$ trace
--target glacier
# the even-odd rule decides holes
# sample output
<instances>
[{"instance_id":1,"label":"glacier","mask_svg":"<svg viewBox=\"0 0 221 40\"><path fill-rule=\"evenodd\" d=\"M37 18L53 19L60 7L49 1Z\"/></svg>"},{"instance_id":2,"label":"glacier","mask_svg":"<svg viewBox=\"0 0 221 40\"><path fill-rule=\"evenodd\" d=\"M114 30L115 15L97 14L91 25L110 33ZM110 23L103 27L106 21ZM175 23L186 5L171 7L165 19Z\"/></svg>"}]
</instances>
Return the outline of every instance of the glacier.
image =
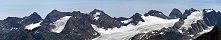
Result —
<instances>
[{"instance_id":1,"label":"glacier","mask_svg":"<svg viewBox=\"0 0 221 40\"><path fill-rule=\"evenodd\" d=\"M95 31L96 31L101 34L99 37L92 39L93 40L129 40L129 39L137 34L142 33L146 33L154 30L158 30L164 28L172 27L178 20L179 22L179 18L175 19L163 19L158 17L152 16L141 16L143 20L144 18L145 22L140 22L136 25L128 24L130 25L119 27L121 28L111 28L106 30L101 28L99 28L95 25L91 24ZM163 34L162 32L161 34Z\"/></svg>"},{"instance_id":2,"label":"glacier","mask_svg":"<svg viewBox=\"0 0 221 40\"><path fill-rule=\"evenodd\" d=\"M65 16L61 18L55 22L53 22L54 24L53 25L57 26L55 28L51 30L52 32L59 33L63 30L65 26L67 21L68 21L70 17L73 17L71 16Z\"/></svg>"}]
</instances>

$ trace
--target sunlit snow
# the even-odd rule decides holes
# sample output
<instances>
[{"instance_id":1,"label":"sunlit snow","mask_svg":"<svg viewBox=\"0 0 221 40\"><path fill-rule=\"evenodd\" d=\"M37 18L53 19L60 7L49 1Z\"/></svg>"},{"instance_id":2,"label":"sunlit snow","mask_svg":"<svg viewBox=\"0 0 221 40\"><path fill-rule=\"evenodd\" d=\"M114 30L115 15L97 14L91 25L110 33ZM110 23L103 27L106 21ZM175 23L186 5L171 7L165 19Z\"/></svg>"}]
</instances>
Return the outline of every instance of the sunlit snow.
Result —
<instances>
[{"instance_id":1,"label":"sunlit snow","mask_svg":"<svg viewBox=\"0 0 221 40\"><path fill-rule=\"evenodd\" d=\"M171 20L167 19L163 19L158 17L152 16L140 16L146 21L144 22L139 22L138 25L134 25L130 24L126 26L123 26L119 28L115 28L104 30L106 29L99 28L95 25L91 24L94 29L102 35L98 37L91 40L127 40L136 35L137 34L142 33L146 33L154 30L158 30L164 28L172 27L175 23L176 22L180 20L178 19L169 19Z\"/></svg>"},{"instance_id":2,"label":"sunlit snow","mask_svg":"<svg viewBox=\"0 0 221 40\"><path fill-rule=\"evenodd\" d=\"M130 22L131 21L133 20L131 19L126 20L120 21L125 24L126 24Z\"/></svg>"},{"instance_id":3,"label":"sunlit snow","mask_svg":"<svg viewBox=\"0 0 221 40\"><path fill-rule=\"evenodd\" d=\"M41 21L37 23L28 24L30 25L25 26L25 29L31 30L35 28L40 26L40 23L43 21Z\"/></svg>"},{"instance_id":4,"label":"sunlit snow","mask_svg":"<svg viewBox=\"0 0 221 40\"><path fill-rule=\"evenodd\" d=\"M95 12L97 13L92 15L96 18L93 19L97 20L101 17L99 17L100 13L101 12Z\"/></svg>"},{"instance_id":5,"label":"sunlit snow","mask_svg":"<svg viewBox=\"0 0 221 40\"><path fill-rule=\"evenodd\" d=\"M181 28L185 28L187 30L189 28L191 28L191 24L194 23L198 22L196 21L198 20L202 20L203 18L203 13L200 11L194 11L196 12L192 12L189 16L186 17L188 18L184 20L184 23Z\"/></svg>"},{"instance_id":6,"label":"sunlit snow","mask_svg":"<svg viewBox=\"0 0 221 40\"><path fill-rule=\"evenodd\" d=\"M61 18L55 22L54 23L53 25L57 26L53 29L52 28L52 32L59 33L63 30L66 24L66 23L70 17L73 17L71 16L66 16Z\"/></svg>"},{"instance_id":7,"label":"sunlit snow","mask_svg":"<svg viewBox=\"0 0 221 40\"><path fill-rule=\"evenodd\" d=\"M211 9L209 9L204 11L208 12L206 13L214 11Z\"/></svg>"}]
</instances>

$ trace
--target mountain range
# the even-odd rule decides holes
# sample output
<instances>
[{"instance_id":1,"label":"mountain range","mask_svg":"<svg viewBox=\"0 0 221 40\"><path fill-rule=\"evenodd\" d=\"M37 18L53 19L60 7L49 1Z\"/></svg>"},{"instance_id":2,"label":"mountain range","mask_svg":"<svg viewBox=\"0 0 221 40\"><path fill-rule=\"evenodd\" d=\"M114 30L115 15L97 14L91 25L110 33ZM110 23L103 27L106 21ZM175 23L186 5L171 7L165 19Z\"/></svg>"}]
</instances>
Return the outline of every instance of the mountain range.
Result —
<instances>
[{"instance_id":1,"label":"mountain range","mask_svg":"<svg viewBox=\"0 0 221 40\"><path fill-rule=\"evenodd\" d=\"M26 16L21 18L17 17L8 17L4 20L0 20L0 40L204 40L221 40L221 39L219 39L220 35L221 18L221 13L212 9L207 9L199 10L192 8L185 10L183 14L179 9L175 8L174 8L169 15L170 16L164 15L164 13L163 12L155 10L151 10L144 14L136 13L130 17L129 18L123 17L112 17L107 14L103 11L98 9L95 9L89 13L83 13L79 11L67 12L62 12L55 9L50 12L45 18L41 18L41 17L37 12L33 12L30 16Z\"/></svg>"}]
</instances>

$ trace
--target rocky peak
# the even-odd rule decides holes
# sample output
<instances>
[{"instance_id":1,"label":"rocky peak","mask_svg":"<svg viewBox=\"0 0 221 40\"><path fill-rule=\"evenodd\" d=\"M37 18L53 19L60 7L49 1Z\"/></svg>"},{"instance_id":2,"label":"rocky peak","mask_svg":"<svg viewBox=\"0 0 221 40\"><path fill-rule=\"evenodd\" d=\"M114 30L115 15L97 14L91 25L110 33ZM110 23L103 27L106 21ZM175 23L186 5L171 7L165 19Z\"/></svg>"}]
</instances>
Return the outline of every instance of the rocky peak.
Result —
<instances>
[{"instance_id":1,"label":"rocky peak","mask_svg":"<svg viewBox=\"0 0 221 40\"><path fill-rule=\"evenodd\" d=\"M43 20L40 15L36 12L33 12L31 15L23 18L23 21L22 24L23 22L26 26L28 24L37 23Z\"/></svg>"},{"instance_id":2,"label":"rocky peak","mask_svg":"<svg viewBox=\"0 0 221 40\"><path fill-rule=\"evenodd\" d=\"M51 23L65 16L70 16L74 15L70 12L61 12L55 9L56 10L51 11L45 18L43 22L44 23Z\"/></svg>"},{"instance_id":3,"label":"rocky peak","mask_svg":"<svg viewBox=\"0 0 221 40\"><path fill-rule=\"evenodd\" d=\"M120 27L123 25L120 21L116 20L110 16L104 13L102 10L94 9L93 11L88 14L92 16L91 18L95 20L91 23L97 25L98 25L99 28L103 28L107 29L107 28Z\"/></svg>"},{"instance_id":4,"label":"rocky peak","mask_svg":"<svg viewBox=\"0 0 221 40\"><path fill-rule=\"evenodd\" d=\"M182 14L180 10L176 8L175 7L169 15L170 17L174 18L178 18L182 17Z\"/></svg>"},{"instance_id":5,"label":"rocky peak","mask_svg":"<svg viewBox=\"0 0 221 40\"><path fill-rule=\"evenodd\" d=\"M203 9L203 12L206 13L216 13L216 11L212 9Z\"/></svg>"},{"instance_id":6,"label":"rocky peak","mask_svg":"<svg viewBox=\"0 0 221 40\"><path fill-rule=\"evenodd\" d=\"M9 17L5 19L4 18L5 25L9 27L13 27L18 28L23 25L21 25L22 19L23 18L13 17Z\"/></svg>"},{"instance_id":7,"label":"rocky peak","mask_svg":"<svg viewBox=\"0 0 221 40\"><path fill-rule=\"evenodd\" d=\"M193 8L185 10L181 18L183 20L187 18L187 16L189 16L192 12L197 11L196 9Z\"/></svg>"},{"instance_id":8,"label":"rocky peak","mask_svg":"<svg viewBox=\"0 0 221 40\"><path fill-rule=\"evenodd\" d=\"M146 22L142 19L141 15L142 16L141 14L137 13L136 13L131 17L129 18L132 19L128 24L133 23L131 24L137 25L139 21Z\"/></svg>"},{"instance_id":9,"label":"rocky peak","mask_svg":"<svg viewBox=\"0 0 221 40\"><path fill-rule=\"evenodd\" d=\"M144 16L150 16L148 15L153 16L154 16L166 19L170 19L171 18L165 15L161 12L156 10L150 10L149 12L144 14Z\"/></svg>"},{"instance_id":10,"label":"rocky peak","mask_svg":"<svg viewBox=\"0 0 221 40\"><path fill-rule=\"evenodd\" d=\"M58 13L59 11L55 9L50 12L51 13Z\"/></svg>"}]
</instances>

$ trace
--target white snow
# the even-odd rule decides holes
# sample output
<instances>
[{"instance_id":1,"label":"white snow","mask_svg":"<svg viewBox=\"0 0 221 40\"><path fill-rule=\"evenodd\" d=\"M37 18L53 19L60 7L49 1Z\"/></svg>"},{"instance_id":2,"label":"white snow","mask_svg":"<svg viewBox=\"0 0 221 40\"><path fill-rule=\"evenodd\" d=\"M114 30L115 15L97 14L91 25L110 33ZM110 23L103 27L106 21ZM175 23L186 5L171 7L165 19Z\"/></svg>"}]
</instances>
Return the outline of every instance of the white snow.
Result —
<instances>
[{"instance_id":1,"label":"white snow","mask_svg":"<svg viewBox=\"0 0 221 40\"><path fill-rule=\"evenodd\" d=\"M197 33L198 34L203 34L209 32L213 29L214 26L211 26L201 32Z\"/></svg>"},{"instance_id":2,"label":"white snow","mask_svg":"<svg viewBox=\"0 0 221 40\"><path fill-rule=\"evenodd\" d=\"M92 15L96 18L93 19L97 20L101 17L99 17L100 13L101 12L97 12L94 14Z\"/></svg>"},{"instance_id":3,"label":"white snow","mask_svg":"<svg viewBox=\"0 0 221 40\"><path fill-rule=\"evenodd\" d=\"M66 24L66 23L70 17L73 17L71 16L66 16L61 18L55 22L53 22L54 24L53 25L57 26L53 29L51 31L56 33L60 33L64 28Z\"/></svg>"},{"instance_id":4,"label":"white snow","mask_svg":"<svg viewBox=\"0 0 221 40\"><path fill-rule=\"evenodd\" d=\"M211 9L209 9L204 11L208 12L206 13L214 11Z\"/></svg>"},{"instance_id":5,"label":"white snow","mask_svg":"<svg viewBox=\"0 0 221 40\"><path fill-rule=\"evenodd\" d=\"M182 34L183 34L182 30L178 29L178 31Z\"/></svg>"},{"instance_id":6,"label":"white snow","mask_svg":"<svg viewBox=\"0 0 221 40\"><path fill-rule=\"evenodd\" d=\"M134 25L130 24L126 26L123 26L119 28L115 28L109 29L106 30L101 28L97 28L97 26L92 24L91 24L94 29L102 35L98 37L91 40L128 40L135 35L141 33L146 33L154 30L158 30L164 28L172 27L175 23L176 22L180 20L178 19L169 19L171 20L167 19L163 19L158 17L150 16L145 16L147 17L144 16L140 16L146 21L144 22L139 22L138 25Z\"/></svg>"},{"instance_id":7,"label":"white snow","mask_svg":"<svg viewBox=\"0 0 221 40\"><path fill-rule=\"evenodd\" d=\"M25 26L25 29L31 30L42 25L39 24L43 21L41 21L37 23L28 24L30 25Z\"/></svg>"},{"instance_id":8,"label":"white snow","mask_svg":"<svg viewBox=\"0 0 221 40\"><path fill-rule=\"evenodd\" d=\"M130 22L131 21L133 20L131 19L126 20L120 21L125 24L126 24Z\"/></svg>"},{"instance_id":9,"label":"white snow","mask_svg":"<svg viewBox=\"0 0 221 40\"><path fill-rule=\"evenodd\" d=\"M160 34L165 34L162 32L160 32Z\"/></svg>"},{"instance_id":10,"label":"white snow","mask_svg":"<svg viewBox=\"0 0 221 40\"><path fill-rule=\"evenodd\" d=\"M203 13L200 11L194 11L196 12L192 12L189 16L186 17L188 18L184 20L184 23L180 29L183 28L185 28L187 30L189 28L191 28L191 24L194 23L198 22L196 21L198 20L202 20L203 18Z\"/></svg>"},{"instance_id":11,"label":"white snow","mask_svg":"<svg viewBox=\"0 0 221 40\"><path fill-rule=\"evenodd\" d=\"M195 35L192 34L190 35L186 35L192 37Z\"/></svg>"},{"instance_id":12,"label":"white snow","mask_svg":"<svg viewBox=\"0 0 221 40\"><path fill-rule=\"evenodd\" d=\"M13 27L9 30L17 30L18 28Z\"/></svg>"}]
</instances>

